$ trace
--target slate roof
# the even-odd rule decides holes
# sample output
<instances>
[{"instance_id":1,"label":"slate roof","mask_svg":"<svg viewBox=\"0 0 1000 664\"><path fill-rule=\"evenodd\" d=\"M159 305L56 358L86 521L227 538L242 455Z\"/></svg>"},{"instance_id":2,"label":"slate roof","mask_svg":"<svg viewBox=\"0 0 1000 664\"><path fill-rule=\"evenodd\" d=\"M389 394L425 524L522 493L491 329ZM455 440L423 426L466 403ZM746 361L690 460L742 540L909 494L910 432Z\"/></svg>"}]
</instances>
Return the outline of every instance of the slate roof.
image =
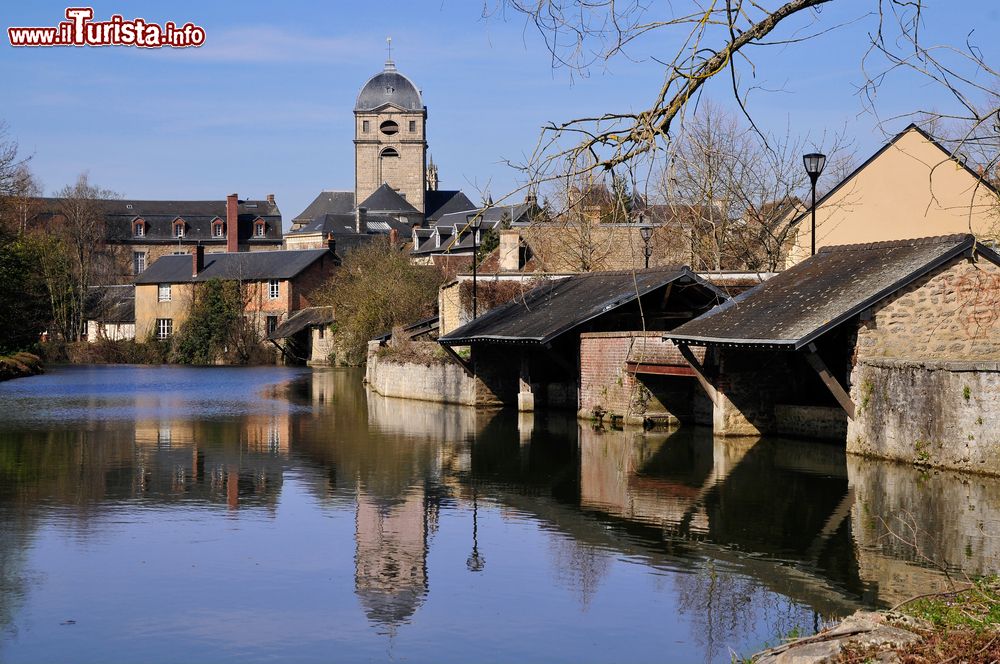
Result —
<instances>
[{"instance_id":1,"label":"slate roof","mask_svg":"<svg viewBox=\"0 0 1000 664\"><path fill-rule=\"evenodd\" d=\"M327 325L333 323L335 319L333 306L323 306L321 307L310 307L299 310L278 326L267 338L276 340L290 337L307 328L312 326Z\"/></svg>"},{"instance_id":2,"label":"slate roof","mask_svg":"<svg viewBox=\"0 0 1000 664\"><path fill-rule=\"evenodd\" d=\"M425 214L428 222L434 222L443 215L448 213L472 209L476 207L468 197L461 190L430 190L425 193Z\"/></svg>"},{"instance_id":3,"label":"slate roof","mask_svg":"<svg viewBox=\"0 0 1000 664\"><path fill-rule=\"evenodd\" d=\"M87 320L94 320L106 323L135 323L135 308L134 285L114 285L89 287L85 304L85 316Z\"/></svg>"},{"instance_id":4,"label":"slate roof","mask_svg":"<svg viewBox=\"0 0 1000 664\"><path fill-rule=\"evenodd\" d=\"M421 111L423 107L420 92L410 79L396 70L395 66L391 60L386 62L384 70L368 80L359 93L355 105L355 111L371 111L387 104L392 104L404 110Z\"/></svg>"},{"instance_id":5,"label":"slate roof","mask_svg":"<svg viewBox=\"0 0 1000 664\"><path fill-rule=\"evenodd\" d=\"M216 238L212 232L212 222L216 218L227 221L226 198L216 200L189 201L185 200L163 200L105 199L98 201L105 214L106 240L112 243L139 244L178 243L178 238L173 236L173 222L179 218L186 222L185 233L182 244L188 245L202 240L207 244L226 244L226 237ZM263 200L245 199L238 202L238 236L241 243L272 244L280 243L282 238L282 222L281 213L276 204ZM50 217L58 213L61 203L59 198L43 198L39 199L40 217ZM259 218L265 221L265 237L259 238L253 235L253 222ZM140 218L145 222L145 234L135 238L132 222Z\"/></svg>"},{"instance_id":6,"label":"slate roof","mask_svg":"<svg viewBox=\"0 0 1000 664\"><path fill-rule=\"evenodd\" d=\"M712 344L797 350L947 262L973 249L991 261L1000 263L1000 256L985 247L977 246L973 235L950 235L935 237L863 244L822 247L817 254L699 317L676 328L663 336L676 342L700 345Z\"/></svg>"},{"instance_id":7,"label":"slate roof","mask_svg":"<svg viewBox=\"0 0 1000 664\"><path fill-rule=\"evenodd\" d=\"M136 284L204 282L214 278L256 281L272 279L291 279L325 256L335 257L326 249L294 250L227 253L206 253L204 268L197 276L192 276L192 255L169 255L160 257L134 280Z\"/></svg>"},{"instance_id":8,"label":"slate roof","mask_svg":"<svg viewBox=\"0 0 1000 664\"><path fill-rule=\"evenodd\" d=\"M355 206L354 191L344 191L324 190L298 215L292 220L292 224L307 223L323 214L352 214Z\"/></svg>"},{"instance_id":9,"label":"slate roof","mask_svg":"<svg viewBox=\"0 0 1000 664\"><path fill-rule=\"evenodd\" d=\"M718 289L701 279L687 267L669 267L634 271L594 272L578 274L565 279L549 280L507 303L494 308L473 321L438 339L443 345L465 345L470 343L501 342L528 344L546 344L577 327L671 283L698 285L721 298L726 297Z\"/></svg>"},{"instance_id":10,"label":"slate roof","mask_svg":"<svg viewBox=\"0 0 1000 664\"><path fill-rule=\"evenodd\" d=\"M412 214L419 214L419 211L396 191L385 182L368 197L363 202L358 205L359 208L364 208L369 212L375 213Z\"/></svg>"},{"instance_id":11,"label":"slate roof","mask_svg":"<svg viewBox=\"0 0 1000 664\"><path fill-rule=\"evenodd\" d=\"M308 234L321 234L325 235L331 233L335 236L357 235L355 215L351 214L323 214L304 224L294 231L290 231L287 235L294 236ZM380 215L366 215L367 234L388 234L391 229L395 228L402 238L408 238L412 232L409 224L399 221L392 217Z\"/></svg>"}]
</instances>

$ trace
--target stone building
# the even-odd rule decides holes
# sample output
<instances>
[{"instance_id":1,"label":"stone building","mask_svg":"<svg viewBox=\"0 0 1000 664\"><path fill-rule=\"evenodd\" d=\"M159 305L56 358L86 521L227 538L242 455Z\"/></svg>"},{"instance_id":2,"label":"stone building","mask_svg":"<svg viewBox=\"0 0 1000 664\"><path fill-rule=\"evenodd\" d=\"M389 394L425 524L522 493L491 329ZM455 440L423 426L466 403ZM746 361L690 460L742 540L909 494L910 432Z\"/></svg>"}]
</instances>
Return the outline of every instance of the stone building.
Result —
<instances>
[{"instance_id":1,"label":"stone building","mask_svg":"<svg viewBox=\"0 0 1000 664\"><path fill-rule=\"evenodd\" d=\"M473 205L461 191L439 189L439 169L428 156L427 125L428 113L420 91L410 79L399 71L390 56L382 70L367 80L359 92L354 107L355 184L353 190L325 190L301 213L294 218L286 240L287 247L301 247L315 241L318 226L329 224L341 233L337 243L345 249L396 230L400 241L410 242L412 229L424 227L448 212L471 209ZM358 214L368 219L368 224L357 223Z\"/></svg>"},{"instance_id":2,"label":"stone building","mask_svg":"<svg viewBox=\"0 0 1000 664\"><path fill-rule=\"evenodd\" d=\"M936 236L957 233L972 233L982 240L1000 240L1000 201L997 190L991 182L954 156L919 127L911 124L870 157L860 166L816 202L816 247L820 247ZM793 265L810 256L811 220L809 207L805 207L792 224L797 226L785 266Z\"/></svg>"},{"instance_id":3,"label":"stone building","mask_svg":"<svg viewBox=\"0 0 1000 664\"><path fill-rule=\"evenodd\" d=\"M544 408L578 410L581 379L581 334L643 329L654 331L665 331L713 307L726 297L722 292L683 266L636 271L598 272L578 274L562 279L548 280L496 307L468 323L439 337L438 342L446 349L465 346L472 348L469 362L452 353L475 378L475 404L517 406L522 412Z\"/></svg>"},{"instance_id":4,"label":"stone building","mask_svg":"<svg viewBox=\"0 0 1000 664\"><path fill-rule=\"evenodd\" d=\"M925 464L1000 474L1000 420L995 416L1000 400L1000 255L977 242L972 234L822 248L817 254L720 307L665 334L684 352L713 403L713 424L717 435L748 435L779 433L846 440L848 451ZM691 346L706 346L704 360L693 357Z\"/></svg>"},{"instance_id":5,"label":"stone building","mask_svg":"<svg viewBox=\"0 0 1000 664\"><path fill-rule=\"evenodd\" d=\"M207 253L261 251L280 249L282 245L282 217L273 195L269 195L263 200L240 199L238 194L230 194L224 200L192 201L177 200L157 201L126 199L96 200L92 202L103 221L101 232L102 254L96 277L100 283L128 283L162 256L190 254L193 246L202 245ZM35 218L29 225L56 232L66 220L61 199L50 198L37 200Z\"/></svg>"},{"instance_id":6,"label":"stone building","mask_svg":"<svg viewBox=\"0 0 1000 664\"><path fill-rule=\"evenodd\" d=\"M293 313L310 306L313 291L322 284L340 260L332 251L320 249L309 250L206 254L203 246L197 246L191 256L163 256L135 279L135 332L138 339L143 340L152 337L164 340L176 333L187 319L198 285L214 279L239 281L243 287L244 315L254 322L262 341Z\"/></svg>"}]
</instances>

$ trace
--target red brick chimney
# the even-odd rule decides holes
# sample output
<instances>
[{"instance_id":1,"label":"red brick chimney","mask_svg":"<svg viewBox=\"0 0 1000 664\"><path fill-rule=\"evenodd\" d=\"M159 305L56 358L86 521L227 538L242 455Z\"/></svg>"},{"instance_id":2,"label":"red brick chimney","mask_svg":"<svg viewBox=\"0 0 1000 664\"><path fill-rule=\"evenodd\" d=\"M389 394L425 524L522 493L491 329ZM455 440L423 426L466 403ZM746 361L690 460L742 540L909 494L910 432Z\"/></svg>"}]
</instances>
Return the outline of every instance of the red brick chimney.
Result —
<instances>
[{"instance_id":1,"label":"red brick chimney","mask_svg":"<svg viewBox=\"0 0 1000 664\"><path fill-rule=\"evenodd\" d=\"M335 253L336 243L333 233L327 233L326 243L328 248L330 252Z\"/></svg>"},{"instance_id":2,"label":"red brick chimney","mask_svg":"<svg viewBox=\"0 0 1000 664\"><path fill-rule=\"evenodd\" d=\"M227 196L226 211L226 224L227 252L234 253L239 252L238 205L238 194L234 193Z\"/></svg>"},{"instance_id":3,"label":"red brick chimney","mask_svg":"<svg viewBox=\"0 0 1000 664\"><path fill-rule=\"evenodd\" d=\"M204 270L204 264L205 248L200 243L196 245L192 254L192 276L196 277Z\"/></svg>"},{"instance_id":4,"label":"red brick chimney","mask_svg":"<svg viewBox=\"0 0 1000 664\"><path fill-rule=\"evenodd\" d=\"M391 246L395 247L399 242L399 234L397 228L391 228L389 234L389 241Z\"/></svg>"}]
</instances>

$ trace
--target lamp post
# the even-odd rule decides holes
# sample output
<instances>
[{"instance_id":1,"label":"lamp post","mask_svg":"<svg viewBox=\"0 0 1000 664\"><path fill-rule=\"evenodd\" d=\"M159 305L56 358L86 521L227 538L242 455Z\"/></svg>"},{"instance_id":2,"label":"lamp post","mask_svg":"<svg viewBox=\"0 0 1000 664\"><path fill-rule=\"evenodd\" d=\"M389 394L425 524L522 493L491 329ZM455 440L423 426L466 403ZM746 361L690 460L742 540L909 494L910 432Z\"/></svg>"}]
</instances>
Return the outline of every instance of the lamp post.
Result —
<instances>
[{"instance_id":1,"label":"lamp post","mask_svg":"<svg viewBox=\"0 0 1000 664\"><path fill-rule=\"evenodd\" d=\"M477 319L477 241L477 237L483 221L482 214L473 214L467 216L467 224L472 230L473 245L472 258L473 291L472 306L473 320Z\"/></svg>"},{"instance_id":2,"label":"lamp post","mask_svg":"<svg viewBox=\"0 0 1000 664\"><path fill-rule=\"evenodd\" d=\"M644 245L645 268L649 269L649 261L652 253L651 240L653 233L653 228L649 226L643 226L640 228L640 232Z\"/></svg>"},{"instance_id":3,"label":"lamp post","mask_svg":"<svg viewBox=\"0 0 1000 664\"><path fill-rule=\"evenodd\" d=\"M811 193L812 197L811 214L812 227L811 232L811 255L815 255L816 251L816 183L825 166L826 156L820 153L811 153L804 155L803 160L805 169L811 181Z\"/></svg>"}]
</instances>

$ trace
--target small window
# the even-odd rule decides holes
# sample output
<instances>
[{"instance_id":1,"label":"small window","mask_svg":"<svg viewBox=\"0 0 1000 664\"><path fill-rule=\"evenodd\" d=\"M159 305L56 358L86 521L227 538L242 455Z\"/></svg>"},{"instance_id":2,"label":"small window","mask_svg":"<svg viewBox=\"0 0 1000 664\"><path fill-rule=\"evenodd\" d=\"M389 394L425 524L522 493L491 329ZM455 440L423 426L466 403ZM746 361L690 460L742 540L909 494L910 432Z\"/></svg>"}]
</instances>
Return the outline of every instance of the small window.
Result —
<instances>
[{"instance_id":1,"label":"small window","mask_svg":"<svg viewBox=\"0 0 1000 664\"><path fill-rule=\"evenodd\" d=\"M139 275L146 269L146 252L133 252L133 271L134 275Z\"/></svg>"},{"instance_id":2,"label":"small window","mask_svg":"<svg viewBox=\"0 0 1000 664\"><path fill-rule=\"evenodd\" d=\"M318 339L322 340L325 339L325 334L326 326L322 325L318 327Z\"/></svg>"},{"instance_id":3,"label":"small window","mask_svg":"<svg viewBox=\"0 0 1000 664\"><path fill-rule=\"evenodd\" d=\"M381 158L398 158L399 154L397 150L393 148L387 148L381 152Z\"/></svg>"},{"instance_id":4,"label":"small window","mask_svg":"<svg viewBox=\"0 0 1000 664\"><path fill-rule=\"evenodd\" d=\"M266 233L266 226L264 222L257 222L255 225L255 237L265 237Z\"/></svg>"},{"instance_id":5,"label":"small window","mask_svg":"<svg viewBox=\"0 0 1000 664\"><path fill-rule=\"evenodd\" d=\"M183 221L179 221L174 223L173 228L173 236L176 238L183 238L185 235L185 225Z\"/></svg>"},{"instance_id":6,"label":"small window","mask_svg":"<svg viewBox=\"0 0 1000 664\"><path fill-rule=\"evenodd\" d=\"M274 300L279 298L280 294L279 281L276 279L272 279L268 281L268 289L269 299Z\"/></svg>"},{"instance_id":7,"label":"small window","mask_svg":"<svg viewBox=\"0 0 1000 664\"><path fill-rule=\"evenodd\" d=\"M134 224L134 237L141 238L145 236L145 224L141 221L139 221Z\"/></svg>"},{"instance_id":8,"label":"small window","mask_svg":"<svg viewBox=\"0 0 1000 664\"><path fill-rule=\"evenodd\" d=\"M277 329L278 323L278 315L268 315L266 318L266 331L267 335L271 334Z\"/></svg>"},{"instance_id":9,"label":"small window","mask_svg":"<svg viewBox=\"0 0 1000 664\"><path fill-rule=\"evenodd\" d=\"M164 340L169 338L172 336L173 328L173 323L172 319L157 319L157 339Z\"/></svg>"},{"instance_id":10,"label":"small window","mask_svg":"<svg viewBox=\"0 0 1000 664\"><path fill-rule=\"evenodd\" d=\"M409 132L412 133L416 132L416 121L412 120L410 120L408 125L409 127Z\"/></svg>"},{"instance_id":11,"label":"small window","mask_svg":"<svg viewBox=\"0 0 1000 664\"><path fill-rule=\"evenodd\" d=\"M158 302L167 302L171 301L171 284L158 284Z\"/></svg>"},{"instance_id":12,"label":"small window","mask_svg":"<svg viewBox=\"0 0 1000 664\"><path fill-rule=\"evenodd\" d=\"M222 222L214 222L212 229L213 233L213 237L220 238L224 237L224 226Z\"/></svg>"},{"instance_id":13,"label":"small window","mask_svg":"<svg viewBox=\"0 0 1000 664\"><path fill-rule=\"evenodd\" d=\"M364 120L362 124L362 129L363 133L369 133L370 131L370 123L368 120Z\"/></svg>"},{"instance_id":14,"label":"small window","mask_svg":"<svg viewBox=\"0 0 1000 664\"><path fill-rule=\"evenodd\" d=\"M388 135L393 135L399 132L399 125L394 121L390 120L386 120L380 124L380 130L383 134Z\"/></svg>"}]
</instances>

